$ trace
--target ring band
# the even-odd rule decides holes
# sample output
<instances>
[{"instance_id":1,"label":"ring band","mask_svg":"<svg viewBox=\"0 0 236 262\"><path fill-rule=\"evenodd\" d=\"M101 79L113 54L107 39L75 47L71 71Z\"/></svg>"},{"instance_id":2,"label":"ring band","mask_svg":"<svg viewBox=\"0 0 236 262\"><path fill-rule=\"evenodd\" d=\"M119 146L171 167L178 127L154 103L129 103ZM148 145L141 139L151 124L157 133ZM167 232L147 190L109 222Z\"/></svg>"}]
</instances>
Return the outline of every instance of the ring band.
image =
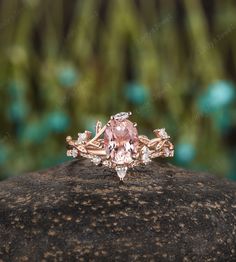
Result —
<instances>
[{"instance_id":1,"label":"ring band","mask_svg":"<svg viewBox=\"0 0 236 262\"><path fill-rule=\"evenodd\" d=\"M174 157L174 145L169 141L170 137L166 132L164 128L154 130L155 138L151 139L143 135L138 135L137 124L132 122L128 119L132 112L121 112L111 117L107 124L102 127L102 124L99 120L96 125L96 134L92 139L92 134L89 130L82 133L78 133L78 137L77 140L73 140L71 136L67 136L66 140L68 144L67 156L71 156L75 158L81 156L90 159L95 165L103 165L107 167L115 169L121 181L123 180L126 174L128 169L143 164L148 164L152 158L161 157Z\"/></svg>"}]
</instances>

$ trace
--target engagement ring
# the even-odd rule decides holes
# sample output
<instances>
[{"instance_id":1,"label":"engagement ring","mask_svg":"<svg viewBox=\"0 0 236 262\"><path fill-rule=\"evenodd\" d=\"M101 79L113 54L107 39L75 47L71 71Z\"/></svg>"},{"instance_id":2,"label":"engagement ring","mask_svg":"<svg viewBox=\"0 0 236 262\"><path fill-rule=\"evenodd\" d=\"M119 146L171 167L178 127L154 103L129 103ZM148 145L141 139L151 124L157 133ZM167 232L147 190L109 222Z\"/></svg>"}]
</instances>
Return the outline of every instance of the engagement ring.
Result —
<instances>
[{"instance_id":1,"label":"engagement ring","mask_svg":"<svg viewBox=\"0 0 236 262\"><path fill-rule=\"evenodd\" d=\"M80 156L90 159L95 165L103 165L107 167L115 169L121 181L126 175L128 169L143 164L148 164L152 158L161 157L173 157L174 153L174 145L169 141L170 137L166 132L164 128L154 130L155 138L151 139L143 135L138 135L137 124L132 122L128 119L132 112L121 112L111 117L107 124L104 127L99 120L96 125L96 135L92 138L92 133L88 131L82 133L78 133L78 138L74 141L70 135L66 139L68 146L67 155L76 158Z\"/></svg>"}]
</instances>

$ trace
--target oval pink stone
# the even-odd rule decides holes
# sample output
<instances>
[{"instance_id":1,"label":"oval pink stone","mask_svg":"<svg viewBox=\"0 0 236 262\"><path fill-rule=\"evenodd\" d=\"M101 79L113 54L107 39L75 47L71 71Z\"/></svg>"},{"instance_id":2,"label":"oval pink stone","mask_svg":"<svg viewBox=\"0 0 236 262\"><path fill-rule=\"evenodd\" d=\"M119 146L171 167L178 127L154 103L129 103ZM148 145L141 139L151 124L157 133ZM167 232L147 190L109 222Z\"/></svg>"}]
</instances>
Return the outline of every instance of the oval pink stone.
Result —
<instances>
[{"instance_id":1,"label":"oval pink stone","mask_svg":"<svg viewBox=\"0 0 236 262\"><path fill-rule=\"evenodd\" d=\"M133 123L127 119L120 120L116 120L114 119L109 121L110 125L110 126L107 127L104 134L104 144L106 151L107 155L111 158L111 160L117 164L121 165L123 164L127 164L133 161L133 155L137 152L138 138L138 132L136 127L134 127Z\"/></svg>"}]
</instances>

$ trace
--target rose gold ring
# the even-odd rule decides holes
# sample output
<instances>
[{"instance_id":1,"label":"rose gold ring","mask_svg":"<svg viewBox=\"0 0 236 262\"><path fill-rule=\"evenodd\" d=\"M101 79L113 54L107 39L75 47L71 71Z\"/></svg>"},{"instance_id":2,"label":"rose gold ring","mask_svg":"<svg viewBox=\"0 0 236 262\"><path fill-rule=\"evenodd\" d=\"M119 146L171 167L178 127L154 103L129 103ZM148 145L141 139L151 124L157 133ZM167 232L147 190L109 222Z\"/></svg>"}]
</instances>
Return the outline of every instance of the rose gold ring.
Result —
<instances>
[{"instance_id":1,"label":"rose gold ring","mask_svg":"<svg viewBox=\"0 0 236 262\"><path fill-rule=\"evenodd\" d=\"M128 119L132 112L121 112L111 117L107 124L104 127L99 120L96 125L96 135L91 139L92 133L86 130L84 133L78 133L78 137L77 140L73 140L71 136L67 136L66 140L68 144L67 156L71 156L75 158L81 156L90 159L95 165L103 165L107 167L115 169L121 181L126 175L128 169L143 164L148 164L152 158L161 157L173 157L174 153L174 145L169 141L170 137L166 132L164 128L155 130L153 131L156 137L150 140L147 136L142 135L138 135L137 124L132 122Z\"/></svg>"}]
</instances>

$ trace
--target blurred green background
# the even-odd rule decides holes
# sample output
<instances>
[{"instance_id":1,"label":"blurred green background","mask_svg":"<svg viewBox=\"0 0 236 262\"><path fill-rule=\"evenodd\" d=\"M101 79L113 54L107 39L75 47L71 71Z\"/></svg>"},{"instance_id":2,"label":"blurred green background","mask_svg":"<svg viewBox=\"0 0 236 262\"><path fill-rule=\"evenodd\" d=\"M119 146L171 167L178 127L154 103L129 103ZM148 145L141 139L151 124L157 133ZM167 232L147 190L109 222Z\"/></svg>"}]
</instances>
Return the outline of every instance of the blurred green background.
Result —
<instances>
[{"instance_id":1,"label":"blurred green background","mask_svg":"<svg viewBox=\"0 0 236 262\"><path fill-rule=\"evenodd\" d=\"M133 111L132 120L138 123L140 132L152 137L152 129L166 127L176 147L176 153L173 163L196 170L204 170L236 180L236 105L235 101L236 37L236 4L234 0L187 0L183 1L153 0L43 0L0 0L0 7L0 153L0 179L30 171L49 167L67 160L65 138L68 134L76 137L79 130L94 130L96 119L101 119L104 125L110 115L122 111Z\"/></svg>"}]
</instances>

